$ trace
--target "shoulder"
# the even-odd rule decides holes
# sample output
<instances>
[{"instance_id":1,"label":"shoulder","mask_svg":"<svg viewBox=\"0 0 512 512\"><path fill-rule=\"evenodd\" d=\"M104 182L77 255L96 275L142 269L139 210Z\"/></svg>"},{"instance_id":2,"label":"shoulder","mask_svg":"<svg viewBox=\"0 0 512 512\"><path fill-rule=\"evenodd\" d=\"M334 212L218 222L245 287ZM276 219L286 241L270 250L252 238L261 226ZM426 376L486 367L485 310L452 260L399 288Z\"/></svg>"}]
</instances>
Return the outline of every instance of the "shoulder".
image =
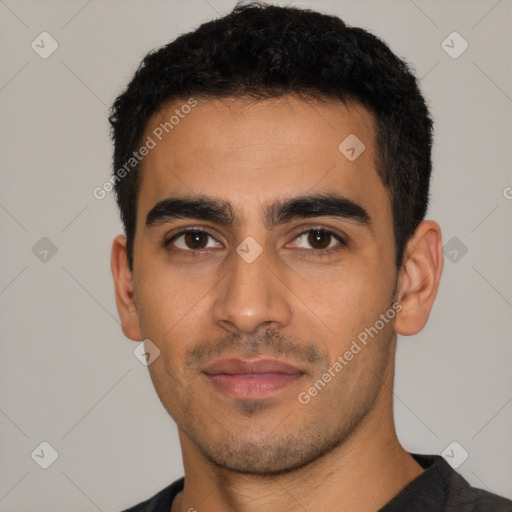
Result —
<instances>
[{"instance_id":1,"label":"shoulder","mask_svg":"<svg viewBox=\"0 0 512 512\"><path fill-rule=\"evenodd\" d=\"M482 511L491 512L512 512L512 501L504 497L482 489L471 486L460 474L452 470L453 474L451 478L451 483L447 497L446 511L478 512Z\"/></svg>"},{"instance_id":2,"label":"shoulder","mask_svg":"<svg viewBox=\"0 0 512 512\"><path fill-rule=\"evenodd\" d=\"M478 512L482 511L491 512L512 512L512 501L506 498L485 490L474 487L449 465L444 458L438 455L419 455L415 454L414 457L421 463L426 465L432 471L434 467L443 484L445 490L444 503L444 509L448 512Z\"/></svg>"},{"instance_id":3,"label":"shoulder","mask_svg":"<svg viewBox=\"0 0 512 512\"><path fill-rule=\"evenodd\" d=\"M174 499L179 492L183 490L184 484L184 477L182 477L160 491L152 497L129 508L122 511L123 512L169 512Z\"/></svg>"}]
</instances>

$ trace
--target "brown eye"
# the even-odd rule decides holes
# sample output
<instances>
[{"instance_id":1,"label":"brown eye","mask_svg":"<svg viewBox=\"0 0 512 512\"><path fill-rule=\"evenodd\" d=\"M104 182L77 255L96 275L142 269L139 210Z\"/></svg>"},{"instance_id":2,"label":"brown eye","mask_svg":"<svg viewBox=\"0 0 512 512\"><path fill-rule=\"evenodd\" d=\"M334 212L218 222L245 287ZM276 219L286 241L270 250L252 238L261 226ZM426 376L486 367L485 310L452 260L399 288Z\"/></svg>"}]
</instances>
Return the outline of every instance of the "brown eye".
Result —
<instances>
[{"instance_id":1,"label":"brown eye","mask_svg":"<svg viewBox=\"0 0 512 512\"><path fill-rule=\"evenodd\" d=\"M183 235L185 244L188 248L193 249L202 249L206 247L208 240L208 235L202 232L197 232L199 231L193 232L191 231Z\"/></svg>"},{"instance_id":2,"label":"brown eye","mask_svg":"<svg viewBox=\"0 0 512 512\"><path fill-rule=\"evenodd\" d=\"M163 243L165 247L171 246L180 250L190 252L198 251L204 249L214 248L220 245L217 243L212 245L211 241L215 242L215 238L207 232L202 230L194 230L190 229L179 232L168 240Z\"/></svg>"},{"instance_id":3,"label":"brown eye","mask_svg":"<svg viewBox=\"0 0 512 512\"><path fill-rule=\"evenodd\" d=\"M295 238L294 243L295 246L303 249L309 249L313 251L328 252L331 250L342 248L346 245L345 241L338 235L330 230L317 228L318 229L310 229L301 233Z\"/></svg>"},{"instance_id":4,"label":"brown eye","mask_svg":"<svg viewBox=\"0 0 512 512\"><path fill-rule=\"evenodd\" d=\"M310 245L315 249L325 249L329 246L332 236L331 234L325 231L321 230L311 230L307 240Z\"/></svg>"}]
</instances>

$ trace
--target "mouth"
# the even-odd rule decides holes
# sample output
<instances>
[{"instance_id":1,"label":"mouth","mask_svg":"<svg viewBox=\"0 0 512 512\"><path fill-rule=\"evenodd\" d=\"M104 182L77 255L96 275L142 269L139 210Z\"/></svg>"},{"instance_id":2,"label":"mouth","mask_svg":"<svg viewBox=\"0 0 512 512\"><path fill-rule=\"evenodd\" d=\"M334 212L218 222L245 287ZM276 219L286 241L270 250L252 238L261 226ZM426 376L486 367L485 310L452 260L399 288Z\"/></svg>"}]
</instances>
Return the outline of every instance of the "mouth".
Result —
<instances>
[{"instance_id":1,"label":"mouth","mask_svg":"<svg viewBox=\"0 0 512 512\"><path fill-rule=\"evenodd\" d=\"M251 360L233 359L218 360L204 369L203 373L216 390L236 398L248 398L252 399L263 398L286 388L299 380L306 372L288 363L281 361L269 359Z\"/></svg>"}]
</instances>

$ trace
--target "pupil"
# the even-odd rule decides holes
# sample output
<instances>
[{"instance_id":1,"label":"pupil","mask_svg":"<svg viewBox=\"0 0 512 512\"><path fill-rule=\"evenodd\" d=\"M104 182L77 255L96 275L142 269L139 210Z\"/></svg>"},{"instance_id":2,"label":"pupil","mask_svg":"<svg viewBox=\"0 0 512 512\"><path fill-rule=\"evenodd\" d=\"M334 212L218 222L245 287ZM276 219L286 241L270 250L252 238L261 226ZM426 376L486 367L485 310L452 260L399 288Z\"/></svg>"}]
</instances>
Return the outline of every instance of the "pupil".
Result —
<instances>
[{"instance_id":1,"label":"pupil","mask_svg":"<svg viewBox=\"0 0 512 512\"><path fill-rule=\"evenodd\" d=\"M316 230L311 232L308 238L308 242L317 249L323 249L329 246L330 239L330 234L320 230Z\"/></svg>"},{"instance_id":2,"label":"pupil","mask_svg":"<svg viewBox=\"0 0 512 512\"><path fill-rule=\"evenodd\" d=\"M206 239L206 238L204 234L199 232L189 232L185 234L185 241L187 245L191 248L197 249L200 248L204 248L206 244L204 243ZM203 243L201 243L201 238L202 240Z\"/></svg>"}]
</instances>

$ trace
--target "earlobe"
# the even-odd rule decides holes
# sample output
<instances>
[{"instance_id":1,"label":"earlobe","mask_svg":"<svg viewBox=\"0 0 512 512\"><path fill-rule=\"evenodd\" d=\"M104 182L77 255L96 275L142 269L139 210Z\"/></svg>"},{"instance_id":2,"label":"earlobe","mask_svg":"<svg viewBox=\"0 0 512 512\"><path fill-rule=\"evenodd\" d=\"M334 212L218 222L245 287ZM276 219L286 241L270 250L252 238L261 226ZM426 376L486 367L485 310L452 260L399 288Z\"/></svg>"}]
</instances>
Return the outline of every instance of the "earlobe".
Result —
<instances>
[{"instance_id":1,"label":"earlobe","mask_svg":"<svg viewBox=\"0 0 512 512\"><path fill-rule=\"evenodd\" d=\"M111 268L115 290L115 295L117 308L120 318L122 330L126 337L134 341L141 341L143 338L141 331L139 319L135 301L132 278L132 274L129 268L126 247L126 237L122 235L118 235L113 242L111 256Z\"/></svg>"},{"instance_id":2,"label":"earlobe","mask_svg":"<svg viewBox=\"0 0 512 512\"><path fill-rule=\"evenodd\" d=\"M398 300L402 305L402 309L398 315L395 325L395 330L398 334L406 336L415 334L423 329L429 317L438 290L444 262L441 229L435 221L423 221L418 227L412 239L408 242L404 259L404 264L399 277Z\"/></svg>"}]
</instances>

